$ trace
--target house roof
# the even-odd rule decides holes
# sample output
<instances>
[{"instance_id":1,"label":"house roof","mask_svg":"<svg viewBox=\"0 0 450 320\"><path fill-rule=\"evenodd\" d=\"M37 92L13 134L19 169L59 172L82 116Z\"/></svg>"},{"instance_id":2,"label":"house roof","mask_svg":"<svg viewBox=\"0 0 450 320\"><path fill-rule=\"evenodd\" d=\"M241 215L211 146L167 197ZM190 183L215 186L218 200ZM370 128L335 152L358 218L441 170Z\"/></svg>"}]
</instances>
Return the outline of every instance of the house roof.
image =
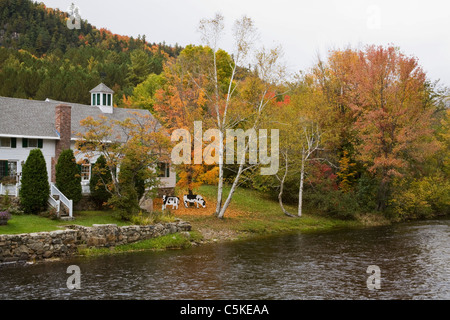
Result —
<instances>
[{"instance_id":1,"label":"house roof","mask_svg":"<svg viewBox=\"0 0 450 320\"><path fill-rule=\"evenodd\" d=\"M59 136L55 129L55 106L62 104L71 106L71 119L72 139L77 139L77 133L84 132L83 128L80 124L80 121L90 116L96 119L101 115L111 119L123 121L128 118L133 118L133 113L137 112L144 116L149 115L152 119L156 120L148 110L140 109L132 109L114 108L113 114L105 114L96 106L87 105L50 100L42 101L21 99L4 97L0 97L0 136L40 138L53 139L58 140ZM157 129L162 126L158 122Z\"/></svg>"},{"instance_id":2,"label":"house roof","mask_svg":"<svg viewBox=\"0 0 450 320\"><path fill-rule=\"evenodd\" d=\"M90 90L90 93L109 93L113 94L114 92L113 90L108 87L103 83L100 83L99 85L94 88L95 89Z\"/></svg>"}]
</instances>

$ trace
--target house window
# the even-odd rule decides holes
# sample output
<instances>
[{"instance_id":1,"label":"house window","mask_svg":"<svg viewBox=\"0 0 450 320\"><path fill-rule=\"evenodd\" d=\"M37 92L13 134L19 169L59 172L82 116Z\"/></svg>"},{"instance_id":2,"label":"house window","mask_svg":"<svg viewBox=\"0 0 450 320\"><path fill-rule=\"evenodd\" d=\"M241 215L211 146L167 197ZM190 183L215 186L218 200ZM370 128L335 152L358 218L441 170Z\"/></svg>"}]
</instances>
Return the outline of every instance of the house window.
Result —
<instances>
[{"instance_id":1,"label":"house window","mask_svg":"<svg viewBox=\"0 0 450 320\"><path fill-rule=\"evenodd\" d=\"M0 147L6 148L10 148L11 146L11 138L0 138Z\"/></svg>"},{"instance_id":2,"label":"house window","mask_svg":"<svg viewBox=\"0 0 450 320\"><path fill-rule=\"evenodd\" d=\"M85 159L81 167L81 177L82 181L90 181L90 172L91 166L89 162L89 160Z\"/></svg>"},{"instance_id":3,"label":"house window","mask_svg":"<svg viewBox=\"0 0 450 320\"><path fill-rule=\"evenodd\" d=\"M108 101L107 105L110 106L112 105L111 98L111 94L108 94L108 99L107 103Z\"/></svg>"},{"instance_id":4,"label":"house window","mask_svg":"<svg viewBox=\"0 0 450 320\"><path fill-rule=\"evenodd\" d=\"M15 161L9 161L8 164L8 170L9 176L16 176L17 174L17 162Z\"/></svg>"},{"instance_id":5,"label":"house window","mask_svg":"<svg viewBox=\"0 0 450 320\"><path fill-rule=\"evenodd\" d=\"M170 177L170 164L168 163L162 162L158 164L158 176L161 178L166 178Z\"/></svg>"},{"instance_id":6,"label":"house window","mask_svg":"<svg viewBox=\"0 0 450 320\"><path fill-rule=\"evenodd\" d=\"M17 162L15 161L0 160L0 179L9 178L15 178L17 175Z\"/></svg>"},{"instance_id":7,"label":"house window","mask_svg":"<svg viewBox=\"0 0 450 320\"><path fill-rule=\"evenodd\" d=\"M96 103L96 96L94 93L92 96L92 105L94 105L95 107Z\"/></svg>"},{"instance_id":8,"label":"house window","mask_svg":"<svg viewBox=\"0 0 450 320\"><path fill-rule=\"evenodd\" d=\"M95 94L97 95L97 105L101 105L100 100L100 93Z\"/></svg>"},{"instance_id":9,"label":"house window","mask_svg":"<svg viewBox=\"0 0 450 320\"><path fill-rule=\"evenodd\" d=\"M16 148L17 143L17 139L15 138L0 138L0 147L5 148Z\"/></svg>"},{"instance_id":10,"label":"house window","mask_svg":"<svg viewBox=\"0 0 450 320\"><path fill-rule=\"evenodd\" d=\"M23 138L22 141L22 147L25 148L38 148L42 149L43 147L43 139L33 139Z\"/></svg>"},{"instance_id":11,"label":"house window","mask_svg":"<svg viewBox=\"0 0 450 320\"><path fill-rule=\"evenodd\" d=\"M38 140L36 139L28 139L28 147L31 148L37 148L38 146Z\"/></svg>"}]
</instances>

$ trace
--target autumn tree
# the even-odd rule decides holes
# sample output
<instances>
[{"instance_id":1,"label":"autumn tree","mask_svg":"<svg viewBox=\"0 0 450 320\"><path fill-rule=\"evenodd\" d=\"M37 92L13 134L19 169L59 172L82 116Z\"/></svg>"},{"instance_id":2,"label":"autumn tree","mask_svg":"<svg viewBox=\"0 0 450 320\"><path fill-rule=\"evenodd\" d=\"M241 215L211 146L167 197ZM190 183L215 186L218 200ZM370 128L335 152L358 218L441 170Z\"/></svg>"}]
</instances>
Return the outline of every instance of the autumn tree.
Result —
<instances>
[{"instance_id":1,"label":"autumn tree","mask_svg":"<svg viewBox=\"0 0 450 320\"><path fill-rule=\"evenodd\" d=\"M447 179L450 179L450 108L445 110L444 115L440 122L440 129L437 133L438 135L438 139L442 144L442 148L439 154L439 167L441 168ZM450 101L450 98L447 99Z\"/></svg>"},{"instance_id":2,"label":"autumn tree","mask_svg":"<svg viewBox=\"0 0 450 320\"><path fill-rule=\"evenodd\" d=\"M327 102L322 112L323 127L328 129L332 136L327 141L334 142L329 146L340 156L339 161L344 164L342 157L349 157L362 164L363 168L378 181L377 202L376 209L383 210L387 207L393 177L400 177L410 172L425 160L425 155L432 153L437 149L432 135L431 118L434 108L429 104L423 102L427 99L426 77L416 58L407 56L394 47L368 46L360 50L349 49L331 51L327 61L319 61L311 76L313 85L321 91ZM350 187L342 185L346 189ZM346 149L349 153L345 154Z\"/></svg>"},{"instance_id":3,"label":"autumn tree","mask_svg":"<svg viewBox=\"0 0 450 320\"><path fill-rule=\"evenodd\" d=\"M279 151L281 169L274 175L278 182L278 199L282 212L289 217L301 217L303 212L303 193L306 174L309 163L317 157L321 148L321 137L322 133L318 130L318 126L316 122L309 118L308 112L294 100L287 103L271 104L263 126L277 128L280 132L280 153ZM298 199L297 214L293 214L287 211L283 202L283 194L285 189L285 185L288 179L291 181L295 179L297 188Z\"/></svg>"},{"instance_id":4,"label":"autumn tree","mask_svg":"<svg viewBox=\"0 0 450 320\"><path fill-rule=\"evenodd\" d=\"M299 151L296 130L292 130L293 126L292 120L296 118L297 114L291 103L286 104L272 105L269 109L269 113L265 122L264 126L268 128L273 127L279 129L279 141L280 145L279 150L280 163L281 167L279 171L274 176L278 182L275 187L278 188L278 201L281 209L284 214L290 217L297 217L285 208L284 204L285 186L288 178L297 174L297 165L296 167ZM267 182L264 183L266 186Z\"/></svg>"},{"instance_id":5,"label":"autumn tree","mask_svg":"<svg viewBox=\"0 0 450 320\"><path fill-rule=\"evenodd\" d=\"M210 71L207 67L209 66L212 59L212 52L210 48L206 47L189 45L180 54L177 59L173 59L167 62L164 66L163 78L164 77L162 88L156 91L154 109L160 120L165 126L170 134L179 129L187 130L192 138L190 142L191 146L190 153L188 157L190 160L194 159L194 147L195 139L202 141L203 137L194 137L194 121L202 121L203 127L210 127L212 124L212 113L206 97L205 90L209 90L211 86L207 76ZM214 169L201 163L194 164L191 160L189 163L184 163L177 166L177 170L179 178L177 186L190 192L196 189L209 177L214 177ZM221 52L221 60L223 65L228 65L231 61L230 56L224 52ZM226 75L226 69L221 72Z\"/></svg>"},{"instance_id":6,"label":"autumn tree","mask_svg":"<svg viewBox=\"0 0 450 320\"><path fill-rule=\"evenodd\" d=\"M358 151L357 157L367 166L369 172L373 173L379 182L377 201L377 210L385 210L390 194L390 185L393 178L404 174L415 167L417 163L423 162L426 155L436 151L436 145L432 139L431 116L434 110L423 104L426 77L416 58L406 56L394 47L381 47L371 46L358 53L358 60L351 69L351 82L354 88L349 94L350 98L350 107L356 119L354 126L358 138L355 144Z\"/></svg>"},{"instance_id":7,"label":"autumn tree","mask_svg":"<svg viewBox=\"0 0 450 320\"><path fill-rule=\"evenodd\" d=\"M154 111L153 108L156 100L155 95L158 90L163 86L163 82L164 80L163 76L154 74L153 73L149 75L148 74L147 78L133 89L133 93L129 100L130 107L139 107L143 109L146 109L152 112Z\"/></svg>"},{"instance_id":8,"label":"autumn tree","mask_svg":"<svg viewBox=\"0 0 450 320\"><path fill-rule=\"evenodd\" d=\"M344 150L339 162L339 170L337 173L338 178L340 179L339 186L340 190L344 192L349 192L351 189L355 179L357 172L355 169L356 163L351 161L351 159L347 150Z\"/></svg>"},{"instance_id":9,"label":"autumn tree","mask_svg":"<svg viewBox=\"0 0 450 320\"><path fill-rule=\"evenodd\" d=\"M130 112L129 117L122 121L102 116L96 119L89 117L81 121L82 131L79 135L80 140L76 143L79 151L84 153L86 157L104 156L111 181L107 183L105 190L111 193L111 197L107 202L120 211L123 219L129 219L139 206L139 185L142 180L145 184L145 192L154 191L159 182L156 169L159 162L166 161L168 157L169 139L160 124L150 115L143 115L137 112ZM121 167L125 170L120 174Z\"/></svg>"},{"instance_id":10,"label":"autumn tree","mask_svg":"<svg viewBox=\"0 0 450 320\"><path fill-rule=\"evenodd\" d=\"M223 218L235 191L239 185L242 175L245 170L245 154L250 148L246 142L243 158L237 160L239 164L228 195L223 203L224 163L224 138L227 129L235 128L240 126L245 129L255 130L260 128L262 117L269 102L275 98L275 86L283 79L284 69L280 62L281 54L281 48L255 50L255 44L257 37L256 29L253 20L245 16L235 21L232 31L234 43L232 52L233 62L230 66L231 71L224 86L220 79L218 58L221 51L220 44L225 30L224 17L217 13L214 18L201 20L199 27L203 42L212 49L213 57L209 78L212 85L212 92L204 90L213 110L215 123L214 124L219 133L216 158L218 163L218 188L216 214L219 218ZM255 72L244 77L239 77L239 69L248 62L253 62Z\"/></svg>"},{"instance_id":11,"label":"autumn tree","mask_svg":"<svg viewBox=\"0 0 450 320\"><path fill-rule=\"evenodd\" d=\"M224 31L224 17L218 14L214 18L201 20L199 28L205 47L187 46L175 61L168 62L164 68L165 88L156 94L159 103L153 107L170 130L187 129L190 133L192 145L204 138L193 136L194 121L201 121L204 128L217 130L218 134L212 137L211 144L204 148L214 160L214 165L201 161L194 164L188 162L181 166L179 186L184 186L190 189L201 180L210 179L217 175L218 190L216 212L219 219L223 217L243 174L246 169L244 159L236 159L239 164L236 170L228 197L223 203L224 165L224 138L227 129L258 130L267 104L275 98L274 87L281 78L282 70L279 63L280 49L251 51L257 33L252 20L246 17L236 21L233 30L235 48L230 55L219 47ZM241 67L251 60L255 66L255 72L246 71ZM248 145L246 145L244 155L248 152ZM198 158L193 153L191 159Z\"/></svg>"}]
</instances>

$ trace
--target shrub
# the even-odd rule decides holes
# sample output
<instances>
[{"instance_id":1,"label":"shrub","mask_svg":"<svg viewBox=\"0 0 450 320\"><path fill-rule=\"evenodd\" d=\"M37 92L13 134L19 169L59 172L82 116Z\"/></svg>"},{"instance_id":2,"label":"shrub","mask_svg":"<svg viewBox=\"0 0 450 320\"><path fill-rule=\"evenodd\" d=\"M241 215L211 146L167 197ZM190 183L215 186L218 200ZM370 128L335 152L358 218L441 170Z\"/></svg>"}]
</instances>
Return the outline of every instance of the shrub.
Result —
<instances>
[{"instance_id":1,"label":"shrub","mask_svg":"<svg viewBox=\"0 0 450 320\"><path fill-rule=\"evenodd\" d=\"M0 220L9 220L11 218L11 214L7 211L3 211L1 212L0 213Z\"/></svg>"},{"instance_id":2,"label":"shrub","mask_svg":"<svg viewBox=\"0 0 450 320\"><path fill-rule=\"evenodd\" d=\"M437 175L408 181L403 179L395 181L393 195L390 201L391 209L401 220L405 220L419 218L429 218L435 215L450 213L450 182L441 176Z\"/></svg>"},{"instance_id":3,"label":"shrub","mask_svg":"<svg viewBox=\"0 0 450 320\"><path fill-rule=\"evenodd\" d=\"M117 195L115 194L109 199L108 204L113 206L116 211L119 215L120 219L124 221L129 221L133 215L139 211L139 205L137 202L137 193L133 186L132 188L131 186L121 188L121 195Z\"/></svg>"},{"instance_id":4,"label":"shrub","mask_svg":"<svg viewBox=\"0 0 450 320\"><path fill-rule=\"evenodd\" d=\"M97 160L92 169L92 174L90 182L90 197L97 205L100 209L111 197L111 193L106 190L112 179L110 172L107 167L106 159L102 154Z\"/></svg>"},{"instance_id":5,"label":"shrub","mask_svg":"<svg viewBox=\"0 0 450 320\"><path fill-rule=\"evenodd\" d=\"M130 220L131 223L137 225L150 225L158 223L163 223L174 222L175 219L173 215L170 211L171 210L167 210L163 212L161 212L143 213L142 211L137 214L138 215L133 215Z\"/></svg>"},{"instance_id":6,"label":"shrub","mask_svg":"<svg viewBox=\"0 0 450 320\"><path fill-rule=\"evenodd\" d=\"M25 213L32 213L37 214L45 210L46 210L50 193L50 186L48 180L48 176L45 159L40 149L32 149L22 169L21 189L19 193L21 205Z\"/></svg>"},{"instance_id":7,"label":"shrub","mask_svg":"<svg viewBox=\"0 0 450 320\"><path fill-rule=\"evenodd\" d=\"M313 192L311 191L305 194L305 204L313 211L319 210L317 211L328 216L340 219L345 219L347 220L356 218L356 215L360 213L360 208L356 199L355 195L351 192L345 193L339 190L330 190L326 192Z\"/></svg>"},{"instance_id":8,"label":"shrub","mask_svg":"<svg viewBox=\"0 0 450 320\"><path fill-rule=\"evenodd\" d=\"M125 157L121 163L119 175L119 182L120 194L116 193L109 199L108 204L113 205L115 209L119 212L121 219L127 221L140 210L139 201L142 196L142 194L145 190L145 185L143 176L145 175L145 170L143 169L136 168L132 158Z\"/></svg>"},{"instance_id":9,"label":"shrub","mask_svg":"<svg viewBox=\"0 0 450 320\"><path fill-rule=\"evenodd\" d=\"M20 207L15 205L11 205L8 210L12 215L23 215L24 213L24 212Z\"/></svg>"},{"instance_id":10,"label":"shrub","mask_svg":"<svg viewBox=\"0 0 450 320\"><path fill-rule=\"evenodd\" d=\"M0 225L6 225L8 221L11 217L11 214L7 211L4 211L0 212Z\"/></svg>"},{"instance_id":11,"label":"shrub","mask_svg":"<svg viewBox=\"0 0 450 320\"><path fill-rule=\"evenodd\" d=\"M1 203L1 205L0 210L1 208L2 207L8 209L11 203L11 200L9 196L8 190L7 189L5 195L3 195Z\"/></svg>"},{"instance_id":12,"label":"shrub","mask_svg":"<svg viewBox=\"0 0 450 320\"><path fill-rule=\"evenodd\" d=\"M358 181L355 195L359 205L362 210L366 212L373 212L376 208L376 201L377 187L378 185L376 180L370 177L364 172Z\"/></svg>"},{"instance_id":13,"label":"shrub","mask_svg":"<svg viewBox=\"0 0 450 320\"><path fill-rule=\"evenodd\" d=\"M82 195L81 176L72 150L68 149L61 152L57 163L55 167L56 185L59 190L67 197L75 203L80 202Z\"/></svg>"},{"instance_id":14,"label":"shrub","mask_svg":"<svg viewBox=\"0 0 450 320\"><path fill-rule=\"evenodd\" d=\"M12 215L23 215L24 213L20 206L19 202L16 199L12 200L9 196L7 191L5 195L4 194L1 201L0 202L0 211L7 211Z\"/></svg>"}]
</instances>

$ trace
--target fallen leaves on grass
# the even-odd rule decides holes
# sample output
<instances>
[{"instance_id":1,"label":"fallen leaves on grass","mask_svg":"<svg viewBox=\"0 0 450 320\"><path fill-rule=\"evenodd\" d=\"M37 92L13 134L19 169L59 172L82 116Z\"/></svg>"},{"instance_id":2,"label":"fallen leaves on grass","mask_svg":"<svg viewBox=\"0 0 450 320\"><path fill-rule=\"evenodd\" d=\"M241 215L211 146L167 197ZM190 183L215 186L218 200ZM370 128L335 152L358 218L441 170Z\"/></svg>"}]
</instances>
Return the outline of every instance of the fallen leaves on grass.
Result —
<instances>
[{"instance_id":1,"label":"fallen leaves on grass","mask_svg":"<svg viewBox=\"0 0 450 320\"><path fill-rule=\"evenodd\" d=\"M180 204L178 210L174 209L170 206L166 207L177 217L196 216L212 216L215 210L217 202L209 199L205 199L207 204L206 203L206 208L201 207L197 208L197 206L192 204L187 208L185 207L181 197L180 199ZM246 211L236 209L232 206L229 206L224 216L229 218L249 216L252 214ZM154 204L155 208L161 208L162 203L162 199L155 199Z\"/></svg>"}]
</instances>

